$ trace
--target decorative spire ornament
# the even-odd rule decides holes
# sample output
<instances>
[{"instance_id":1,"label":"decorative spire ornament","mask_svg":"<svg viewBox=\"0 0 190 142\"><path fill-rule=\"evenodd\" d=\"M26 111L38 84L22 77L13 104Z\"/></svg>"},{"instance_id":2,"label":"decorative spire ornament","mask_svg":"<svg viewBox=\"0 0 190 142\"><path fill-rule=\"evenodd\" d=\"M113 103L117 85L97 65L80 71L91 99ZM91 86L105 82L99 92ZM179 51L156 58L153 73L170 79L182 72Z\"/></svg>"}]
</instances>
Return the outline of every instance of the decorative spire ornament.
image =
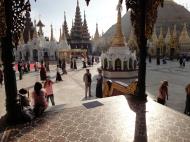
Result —
<instances>
[{"instance_id":1,"label":"decorative spire ornament","mask_svg":"<svg viewBox=\"0 0 190 142\"><path fill-rule=\"evenodd\" d=\"M114 36L112 40L112 47L124 47L125 46L124 37L123 33L122 32L121 17L121 11L122 7L120 2L117 7L118 11L117 21L116 26L116 31Z\"/></svg>"}]
</instances>

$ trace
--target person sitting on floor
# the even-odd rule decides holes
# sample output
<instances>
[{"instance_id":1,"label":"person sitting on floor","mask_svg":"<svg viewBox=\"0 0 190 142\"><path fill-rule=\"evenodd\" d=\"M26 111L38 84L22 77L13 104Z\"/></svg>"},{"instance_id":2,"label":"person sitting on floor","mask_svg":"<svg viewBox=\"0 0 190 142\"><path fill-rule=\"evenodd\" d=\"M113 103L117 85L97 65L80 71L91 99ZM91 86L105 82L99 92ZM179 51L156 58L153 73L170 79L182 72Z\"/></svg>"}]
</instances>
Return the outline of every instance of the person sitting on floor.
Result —
<instances>
[{"instance_id":1,"label":"person sitting on floor","mask_svg":"<svg viewBox=\"0 0 190 142\"><path fill-rule=\"evenodd\" d=\"M34 91L32 93L32 101L33 111L35 115L36 116L40 116L45 110L48 106L45 96L46 93L44 89L42 89L42 84L40 82L36 82L34 86Z\"/></svg>"},{"instance_id":2,"label":"person sitting on floor","mask_svg":"<svg viewBox=\"0 0 190 142\"><path fill-rule=\"evenodd\" d=\"M23 88L19 90L19 95L18 93L19 96L20 104L23 110L25 107L30 107L30 103L29 98L25 95L29 92L25 89Z\"/></svg>"}]
</instances>

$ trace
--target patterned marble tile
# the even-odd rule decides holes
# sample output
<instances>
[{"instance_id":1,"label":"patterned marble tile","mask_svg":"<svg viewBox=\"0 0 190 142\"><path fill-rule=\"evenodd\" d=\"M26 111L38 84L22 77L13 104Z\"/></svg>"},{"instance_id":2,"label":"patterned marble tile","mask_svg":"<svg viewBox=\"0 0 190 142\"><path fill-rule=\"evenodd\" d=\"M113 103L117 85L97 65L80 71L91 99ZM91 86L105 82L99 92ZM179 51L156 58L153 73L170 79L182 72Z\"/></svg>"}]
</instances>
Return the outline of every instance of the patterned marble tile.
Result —
<instances>
[{"instance_id":1,"label":"patterned marble tile","mask_svg":"<svg viewBox=\"0 0 190 142\"><path fill-rule=\"evenodd\" d=\"M107 99L102 99L98 100L102 105L97 107L89 108L88 109L81 105L81 106L70 108L65 109L57 112L53 111L45 113L42 117L38 118L31 123L26 125L19 125L11 128L11 133L9 136L8 141L29 142L41 142L45 141L56 142L148 142L146 141L155 142L190 142L190 118L184 115L170 109L164 106L160 105L155 102L151 100L147 102L138 101L130 97L118 96Z\"/></svg>"}]
</instances>

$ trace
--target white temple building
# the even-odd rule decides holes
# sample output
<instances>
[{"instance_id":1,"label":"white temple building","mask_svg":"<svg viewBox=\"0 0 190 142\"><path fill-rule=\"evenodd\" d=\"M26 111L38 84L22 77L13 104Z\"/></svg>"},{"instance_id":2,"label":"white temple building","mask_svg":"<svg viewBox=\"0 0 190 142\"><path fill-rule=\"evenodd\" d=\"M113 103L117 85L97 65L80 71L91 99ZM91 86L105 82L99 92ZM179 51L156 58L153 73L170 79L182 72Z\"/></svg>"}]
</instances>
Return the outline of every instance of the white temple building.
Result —
<instances>
[{"instance_id":1,"label":"white temple building","mask_svg":"<svg viewBox=\"0 0 190 142\"><path fill-rule=\"evenodd\" d=\"M59 57L59 51L66 48L70 49L70 48L65 38L60 40L60 42L58 42L54 39L53 32L53 27L51 24L51 33L50 38L45 37L43 33L43 29L42 29L44 26L40 19L37 25L35 23L35 28L34 31L32 40L29 35L29 41L26 44L24 43L23 34L21 34L19 46L16 51L16 48L15 51L15 55L16 61L20 61L21 60L26 61L30 61L32 62L45 60L52 61L57 60ZM37 33L37 29L36 27L39 27ZM62 38L63 38L63 36L59 37Z\"/></svg>"},{"instance_id":2,"label":"white temple building","mask_svg":"<svg viewBox=\"0 0 190 142\"><path fill-rule=\"evenodd\" d=\"M136 53L131 51L128 46L125 42L125 39L121 29L121 5L118 9L118 15L117 20L116 31L114 37L113 37L111 46L107 52L106 53L102 53L101 58L102 61L103 75L106 78L137 78L137 73L138 75L137 68L137 64Z\"/></svg>"}]
</instances>

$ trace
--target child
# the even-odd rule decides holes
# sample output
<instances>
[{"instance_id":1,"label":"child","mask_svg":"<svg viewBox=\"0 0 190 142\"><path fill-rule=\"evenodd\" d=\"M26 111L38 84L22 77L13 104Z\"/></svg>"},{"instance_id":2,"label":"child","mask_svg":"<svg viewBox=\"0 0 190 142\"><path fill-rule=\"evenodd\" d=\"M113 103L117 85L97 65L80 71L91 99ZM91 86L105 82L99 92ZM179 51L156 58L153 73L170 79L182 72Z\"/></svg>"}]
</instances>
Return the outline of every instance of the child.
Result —
<instances>
[{"instance_id":1,"label":"child","mask_svg":"<svg viewBox=\"0 0 190 142\"><path fill-rule=\"evenodd\" d=\"M51 101L52 105L55 105L54 98L53 89L52 84L53 86L53 82L51 81L49 75L46 79L45 83L44 84L44 88L46 91L46 95L47 103L49 103L49 98Z\"/></svg>"}]
</instances>

